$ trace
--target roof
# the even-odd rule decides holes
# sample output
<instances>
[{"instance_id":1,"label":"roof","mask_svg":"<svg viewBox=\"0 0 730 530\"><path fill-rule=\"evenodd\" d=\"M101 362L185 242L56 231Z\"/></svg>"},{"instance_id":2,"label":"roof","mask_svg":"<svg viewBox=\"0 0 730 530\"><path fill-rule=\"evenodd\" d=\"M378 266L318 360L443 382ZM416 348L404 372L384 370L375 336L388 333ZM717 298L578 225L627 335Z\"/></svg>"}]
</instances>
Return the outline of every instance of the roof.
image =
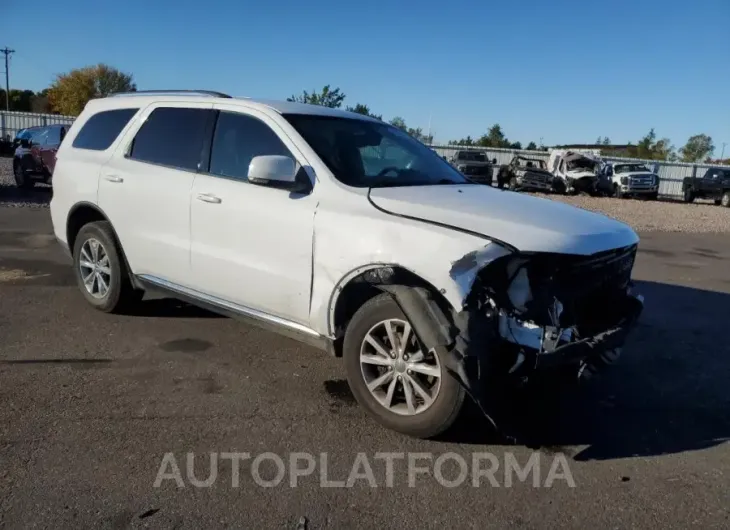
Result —
<instances>
[{"instance_id":1,"label":"roof","mask_svg":"<svg viewBox=\"0 0 730 530\"><path fill-rule=\"evenodd\" d=\"M214 104L237 105L246 108L270 109L280 114L300 114L358 119L369 121L381 121L374 118L357 113L339 109L295 102L249 98L245 97L236 98L218 97L205 94L185 93L166 93L150 94L142 92L123 94L116 96L91 100L89 104L95 106L102 106L106 108L127 108L131 106L145 106L159 101L172 102L206 102Z\"/></svg>"}]
</instances>

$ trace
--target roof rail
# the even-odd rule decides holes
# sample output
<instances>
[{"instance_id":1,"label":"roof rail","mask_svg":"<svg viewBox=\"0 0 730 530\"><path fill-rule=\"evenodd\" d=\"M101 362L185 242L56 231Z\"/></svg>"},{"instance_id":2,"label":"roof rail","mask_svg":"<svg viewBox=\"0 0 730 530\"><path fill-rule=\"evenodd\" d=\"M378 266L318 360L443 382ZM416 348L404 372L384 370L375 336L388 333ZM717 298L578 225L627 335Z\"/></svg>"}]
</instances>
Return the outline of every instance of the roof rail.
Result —
<instances>
[{"instance_id":1,"label":"roof rail","mask_svg":"<svg viewBox=\"0 0 730 530\"><path fill-rule=\"evenodd\" d=\"M111 97L124 96L129 96L151 94L198 94L212 97L227 98L233 98L230 95L215 91L203 90L141 90L139 91L114 93L110 95Z\"/></svg>"}]
</instances>

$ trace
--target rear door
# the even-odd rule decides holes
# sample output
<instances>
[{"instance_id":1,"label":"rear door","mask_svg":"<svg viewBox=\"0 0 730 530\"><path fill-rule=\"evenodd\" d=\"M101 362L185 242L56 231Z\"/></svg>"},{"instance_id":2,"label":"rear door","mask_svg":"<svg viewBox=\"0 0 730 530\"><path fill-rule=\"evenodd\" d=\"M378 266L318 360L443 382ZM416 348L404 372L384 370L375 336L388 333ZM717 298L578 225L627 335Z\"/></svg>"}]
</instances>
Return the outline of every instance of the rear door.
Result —
<instances>
[{"instance_id":1,"label":"rear door","mask_svg":"<svg viewBox=\"0 0 730 530\"><path fill-rule=\"evenodd\" d=\"M100 205L112 222L134 273L184 286L190 286L190 192L204 152L204 142L212 122L212 104L198 103L158 102L142 110L136 125L128 130L114 155L101 170L98 195Z\"/></svg>"},{"instance_id":2,"label":"rear door","mask_svg":"<svg viewBox=\"0 0 730 530\"><path fill-rule=\"evenodd\" d=\"M65 126L58 125L48 126L48 131L45 143L40 148L40 164L46 169L49 174L52 174L55 163L56 154L62 140L62 134L65 134Z\"/></svg>"},{"instance_id":3,"label":"rear door","mask_svg":"<svg viewBox=\"0 0 730 530\"><path fill-rule=\"evenodd\" d=\"M34 131L31 141L30 153L32 157L34 171L41 171L43 167L42 160L42 151L46 145L49 132L48 127L42 127Z\"/></svg>"}]
</instances>

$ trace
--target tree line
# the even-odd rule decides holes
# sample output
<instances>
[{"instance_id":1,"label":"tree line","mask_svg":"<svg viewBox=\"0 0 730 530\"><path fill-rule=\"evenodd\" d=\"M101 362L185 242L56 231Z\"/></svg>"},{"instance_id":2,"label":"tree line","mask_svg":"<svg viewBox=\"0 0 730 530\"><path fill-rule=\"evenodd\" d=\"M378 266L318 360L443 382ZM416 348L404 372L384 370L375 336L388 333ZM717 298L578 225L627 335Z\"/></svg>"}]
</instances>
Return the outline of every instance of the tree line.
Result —
<instances>
[{"instance_id":1,"label":"tree line","mask_svg":"<svg viewBox=\"0 0 730 530\"><path fill-rule=\"evenodd\" d=\"M100 64L72 70L67 73L57 75L49 87L41 91L10 89L10 110L27 112L50 113L75 116L79 114L89 100L107 96L116 92L129 92L138 90L131 74L125 73L105 64ZM608 137L599 137L594 145L603 155L658 160L693 162L708 161L715 147L711 137L705 134L698 134L691 137L683 147L676 149L668 138L658 138L653 128L635 144L614 146ZM507 137L499 124L494 124L483 135L476 139L469 137L448 141L449 145L537 150L548 150L532 141L523 147L520 141L511 142ZM341 109L347 97L339 87L333 88L326 84L320 91L305 91L298 95L293 95L286 100ZM395 116L387 122L426 144L433 143L433 135L425 133L421 127L409 127L401 116ZM346 110L383 120L382 115L374 113L368 105L358 102L353 105L344 106ZM5 100L5 91L0 88L0 102Z\"/></svg>"}]
</instances>

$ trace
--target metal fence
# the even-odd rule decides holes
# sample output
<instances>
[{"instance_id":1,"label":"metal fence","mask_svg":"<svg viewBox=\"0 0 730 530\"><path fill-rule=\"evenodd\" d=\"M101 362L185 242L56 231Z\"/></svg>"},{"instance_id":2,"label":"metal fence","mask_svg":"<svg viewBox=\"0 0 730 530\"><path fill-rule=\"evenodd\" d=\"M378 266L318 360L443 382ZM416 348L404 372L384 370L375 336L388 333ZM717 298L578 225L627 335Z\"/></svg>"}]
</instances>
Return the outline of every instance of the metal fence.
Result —
<instances>
[{"instance_id":1,"label":"metal fence","mask_svg":"<svg viewBox=\"0 0 730 530\"><path fill-rule=\"evenodd\" d=\"M75 117L49 114L44 114L25 112L14 112L0 111L0 138L5 139L10 139L14 138L18 131L29 127L50 125L55 124L71 124L75 119Z\"/></svg>"},{"instance_id":2,"label":"metal fence","mask_svg":"<svg viewBox=\"0 0 730 530\"><path fill-rule=\"evenodd\" d=\"M659 188L659 194L666 197L682 198L682 181L684 177L702 177L708 167L717 167L717 165L698 164L679 162L671 162L606 156L601 158L608 162L634 162L646 164L650 168L659 176L660 183ZM469 149L485 151L489 159L496 159L498 164L508 164L514 154L518 154L532 158L538 158L543 160L547 163L549 156L549 152L543 151L536 151L518 150L507 148L485 148L470 146L444 145L430 145L440 155L449 158L459 150Z\"/></svg>"},{"instance_id":3,"label":"metal fence","mask_svg":"<svg viewBox=\"0 0 730 530\"><path fill-rule=\"evenodd\" d=\"M606 156L604 160L614 162L637 162L646 164L658 174L660 181L659 193L664 196L678 198L682 196L682 181L684 177L693 176L701 177L711 165L623 158ZM33 126L41 126L53 124L71 124L76 117L59 115L0 111L0 138L14 137L19 130ZM490 159L496 158L498 164L508 164L515 153L535 158L541 158L547 162L550 153L543 151L516 150L507 148L482 148L470 146L442 145L430 145L440 155L449 158L458 150L469 149L477 149L486 151Z\"/></svg>"}]
</instances>

